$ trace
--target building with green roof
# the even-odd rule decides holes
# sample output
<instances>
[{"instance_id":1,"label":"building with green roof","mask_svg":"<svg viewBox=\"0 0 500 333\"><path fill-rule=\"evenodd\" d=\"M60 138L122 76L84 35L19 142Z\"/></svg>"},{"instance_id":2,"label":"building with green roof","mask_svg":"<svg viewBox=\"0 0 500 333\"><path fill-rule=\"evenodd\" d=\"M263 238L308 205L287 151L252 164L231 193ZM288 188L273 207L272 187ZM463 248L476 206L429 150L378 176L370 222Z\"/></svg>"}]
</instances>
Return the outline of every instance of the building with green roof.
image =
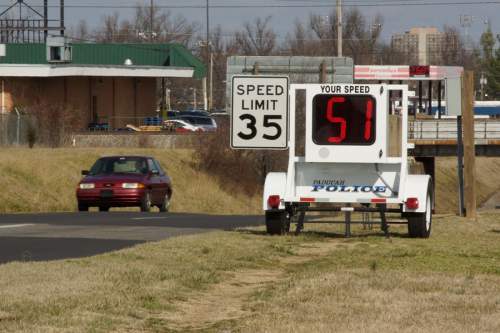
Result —
<instances>
[{"instance_id":1,"label":"building with green roof","mask_svg":"<svg viewBox=\"0 0 500 333\"><path fill-rule=\"evenodd\" d=\"M35 114L37 105L63 106L81 113L83 127L89 123L106 122L112 127L119 128L131 123L137 125L142 117L154 115L157 107L157 84L161 78L185 78L202 79L206 73L205 65L188 50L180 44L118 44L70 43L63 37L49 37L46 44L4 44L4 55L0 56L1 106L0 112L5 113L11 112L14 106L20 106Z\"/></svg>"}]
</instances>

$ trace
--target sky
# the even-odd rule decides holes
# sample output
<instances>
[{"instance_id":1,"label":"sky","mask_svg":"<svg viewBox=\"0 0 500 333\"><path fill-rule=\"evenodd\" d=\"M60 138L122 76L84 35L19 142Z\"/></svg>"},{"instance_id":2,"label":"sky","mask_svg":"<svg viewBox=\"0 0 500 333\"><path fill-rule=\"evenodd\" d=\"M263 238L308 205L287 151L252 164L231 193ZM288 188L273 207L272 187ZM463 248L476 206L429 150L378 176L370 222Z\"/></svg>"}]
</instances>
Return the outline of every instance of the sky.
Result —
<instances>
[{"instance_id":1,"label":"sky","mask_svg":"<svg viewBox=\"0 0 500 333\"><path fill-rule=\"evenodd\" d=\"M490 22L494 34L500 34L500 1L461 0L343 0L345 7L356 6L369 19L380 13L384 18L384 25L382 33L383 39L388 40L392 34L404 32L415 26L433 26L441 28L445 25L456 26L464 32L464 28L460 26L460 15L469 15L472 19L472 23L469 29L469 34L473 40L478 41L486 26L485 22ZM334 0L209 0L210 7L210 27L220 25L225 34L240 28L244 22L251 21L257 17L273 16L271 23L279 38L285 38L287 33L291 31L296 20L305 21L311 13L327 16L335 4ZM66 0L66 26L76 25L79 20L86 20L90 28L96 27L101 22L103 15L118 12L122 18L129 18L134 11L132 7L138 3L149 5L150 0ZM206 0L154 0L154 4L169 10L175 15L179 14L191 21L197 22L202 28L200 32L204 34L206 23ZM49 0L49 17L57 19L59 0ZM42 11L38 6L43 4L43 0L23 0L27 3ZM0 0L0 5L2 10L16 1L14 0ZM203 8L173 8L167 9L168 6L197 6ZM263 6L269 7L256 7L234 8L235 6ZM229 5L233 8L216 7ZM77 6L99 6L93 8Z\"/></svg>"}]
</instances>

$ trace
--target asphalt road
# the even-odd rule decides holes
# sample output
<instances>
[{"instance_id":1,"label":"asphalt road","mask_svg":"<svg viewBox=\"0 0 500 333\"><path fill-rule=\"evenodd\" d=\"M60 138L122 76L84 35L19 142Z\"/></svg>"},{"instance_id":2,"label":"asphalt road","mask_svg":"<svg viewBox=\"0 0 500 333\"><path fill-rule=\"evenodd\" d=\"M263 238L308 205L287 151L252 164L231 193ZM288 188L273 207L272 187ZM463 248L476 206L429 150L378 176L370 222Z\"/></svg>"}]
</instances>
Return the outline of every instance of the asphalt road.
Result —
<instances>
[{"instance_id":1,"label":"asphalt road","mask_svg":"<svg viewBox=\"0 0 500 333\"><path fill-rule=\"evenodd\" d=\"M239 227L252 226L263 224L263 216L222 216L169 213L165 214L153 213L111 212L109 213L76 213L0 215L0 264L15 261L39 261L69 258L85 257L132 246L141 243L160 240L171 237L206 232L216 230L231 230Z\"/></svg>"}]
</instances>

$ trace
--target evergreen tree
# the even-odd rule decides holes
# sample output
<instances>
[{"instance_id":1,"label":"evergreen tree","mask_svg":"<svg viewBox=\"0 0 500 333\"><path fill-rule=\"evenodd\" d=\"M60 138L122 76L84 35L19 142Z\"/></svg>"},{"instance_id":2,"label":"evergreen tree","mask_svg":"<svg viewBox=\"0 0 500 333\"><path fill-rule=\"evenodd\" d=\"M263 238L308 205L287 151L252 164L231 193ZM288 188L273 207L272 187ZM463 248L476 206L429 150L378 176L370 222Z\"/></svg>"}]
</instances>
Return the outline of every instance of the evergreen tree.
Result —
<instances>
[{"instance_id":1,"label":"evergreen tree","mask_svg":"<svg viewBox=\"0 0 500 333\"><path fill-rule=\"evenodd\" d=\"M495 43L495 39L491 29L491 26L488 22L488 27L486 31L481 35L480 42L483 51L483 55L485 60L488 61L493 57L493 51Z\"/></svg>"},{"instance_id":2,"label":"evergreen tree","mask_svg":"<svg viewBox=\"0 0 500 333\"><path fill-rule=\"evenodd\" d=\"M488 96L487 99L492 100L500 100L500 48L498 48L495 53L495 57L493 57L487 62L485 67L486 71L485 72L487 80L488 80L486 88L486 92Z\"/></svg>"},{"instance_id":3,"label":"evergreen tree","mask_svg":"<svg viewBox=\"0 0 500 333\"><path fill-rule=\"evenodd\" d=\"M500 47L495 52L495 39L490 26L488 23L488 28L481 36L480 43L482 48L483 54L482 64L481 69L484 73L487 79L487 84L485 88L485 99L489 100L496 99L500 99ZM481 75L478 75L478 81Z\"/></svg>"}]
</instances>

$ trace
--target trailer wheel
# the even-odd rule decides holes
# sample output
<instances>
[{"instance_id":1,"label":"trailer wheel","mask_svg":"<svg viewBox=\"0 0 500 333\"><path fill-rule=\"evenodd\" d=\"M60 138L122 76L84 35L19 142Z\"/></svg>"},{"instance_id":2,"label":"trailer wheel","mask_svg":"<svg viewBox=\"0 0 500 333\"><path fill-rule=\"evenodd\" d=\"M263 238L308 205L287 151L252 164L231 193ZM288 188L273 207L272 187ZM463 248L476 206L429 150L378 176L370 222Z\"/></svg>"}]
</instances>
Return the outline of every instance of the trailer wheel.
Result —
<instances>
[{"instance_id":1,"label":"trailer wheel","mask_svg":"<svg viewBox=\"0 0 500 333\"><path fill-rule=\"evenodd\" d=\"M432 223L432 209L433 205L432 196L430 192L427 194L426 205L426 213L415 213L407 214L408 224L408 230L410 238L427 238L430 236Z\"/></svg>"},{"instance_id":2,"label":"trailer wheel","mask_svg":"<svg viewBox=\"0 0 500 333\"><path fill-rule=\"evenodd\" d=\"M287 216L286 211L282 210L276 211L266 211L265 217L266 223L266 232L271 235L284 235L287 231L287 225L290 226L287 222Z\"/></svg>"}]
</instances>

